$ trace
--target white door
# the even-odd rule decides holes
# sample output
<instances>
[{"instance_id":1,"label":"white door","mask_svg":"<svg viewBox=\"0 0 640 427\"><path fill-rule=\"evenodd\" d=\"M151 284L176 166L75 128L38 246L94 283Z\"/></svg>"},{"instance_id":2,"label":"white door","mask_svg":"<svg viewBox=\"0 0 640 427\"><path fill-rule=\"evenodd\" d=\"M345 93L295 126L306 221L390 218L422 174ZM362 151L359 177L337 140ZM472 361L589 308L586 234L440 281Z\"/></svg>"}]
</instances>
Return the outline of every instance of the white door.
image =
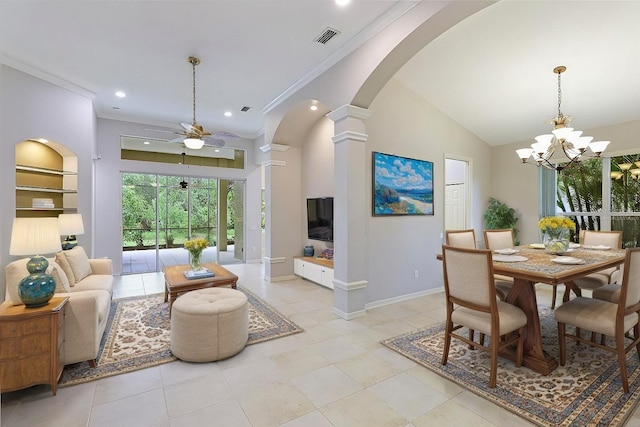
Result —
<instances>
[{"instance_id":1,"label":"white door","mask_svg":"<svg viewBox=\"0 0 640 427\"><path fill-rule=\"evenodd\" d=\"M467 229L470 228L468 199L469 201L468 187L469 189L469 168L470 160L464 160L452 157L445 158L445 206L444 225L445 230Z\"/></svg>"}]
</instances>

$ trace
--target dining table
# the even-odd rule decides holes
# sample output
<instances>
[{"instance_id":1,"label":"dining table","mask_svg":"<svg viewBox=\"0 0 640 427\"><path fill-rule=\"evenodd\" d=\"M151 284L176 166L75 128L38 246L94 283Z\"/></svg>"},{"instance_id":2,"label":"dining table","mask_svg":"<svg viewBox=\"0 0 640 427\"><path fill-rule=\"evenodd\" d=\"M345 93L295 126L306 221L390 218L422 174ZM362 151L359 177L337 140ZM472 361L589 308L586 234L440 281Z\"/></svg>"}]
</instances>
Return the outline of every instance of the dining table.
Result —
<instances>
[{"instance_id":1,"label":"dining table","mask_svg":"<svg viewBox=\"0 0 640 427\"><path fill-rule=\"evenodd\" d=\"M625 250L603 247L584 247L576 245L563 254L554 254L546 252L540 243L515 247L511 250L499 250L492 253L494 274L511 277L514 282L506 297L506 301L522 309L528 318L525 332L523 365L532 370L544 375L550 374L558 365L557 360L543 349L542 333L535 288L538 283L553 285L563 284L576 294L580 296L580 289L575 285L574 280L607 268L615 267L623 263L625 258ZM500 354L515 361L515 348L505 348Z\"/></svg>"}]
</instances>

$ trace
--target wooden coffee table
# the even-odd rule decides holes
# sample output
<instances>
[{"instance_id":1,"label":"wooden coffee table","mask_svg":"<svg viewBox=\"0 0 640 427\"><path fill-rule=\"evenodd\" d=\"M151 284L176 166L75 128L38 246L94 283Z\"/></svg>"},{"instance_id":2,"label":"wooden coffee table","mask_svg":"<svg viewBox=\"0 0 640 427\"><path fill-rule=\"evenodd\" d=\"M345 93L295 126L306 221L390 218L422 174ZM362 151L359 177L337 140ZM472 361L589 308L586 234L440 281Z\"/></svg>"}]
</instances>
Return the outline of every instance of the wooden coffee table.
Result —
<instances>
[{"instance_id":1,"label":"wooden coffee table","mask_svg":"<svg viewBox=\"0 0 640 427\"><path fill-rule=\"evenodd\" d=\"M173 303L177 299L178 294L194 290L212 287L226 286L229 285L235 289L237 283L238 277L223 267L216 263L204 263L203 266L207 268L215 274L216 276L199 279L188 279L184 276L184 272L192 269L191 265L182 265L168 266L163 268L163 272L165 276L165 284L164 301L169 300L170 315Z\"/></svg>"}]
</instances>

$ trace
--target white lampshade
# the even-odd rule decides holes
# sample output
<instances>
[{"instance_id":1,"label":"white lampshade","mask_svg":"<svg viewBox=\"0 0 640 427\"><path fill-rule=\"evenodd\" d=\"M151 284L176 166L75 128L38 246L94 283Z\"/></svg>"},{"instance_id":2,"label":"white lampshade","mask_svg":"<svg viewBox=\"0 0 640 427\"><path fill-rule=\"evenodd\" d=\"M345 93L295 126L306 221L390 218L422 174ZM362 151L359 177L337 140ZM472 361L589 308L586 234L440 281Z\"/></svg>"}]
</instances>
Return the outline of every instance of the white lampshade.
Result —
<instances>
[{"instance_id":1,"label":"white lampshade","mask_svg":"<svg viewBox=\"0 0 640 427\"><path fill-rule=\"evenodd\" d=\"M590 145L588 144L592 141L593 137L585 136L583 137L578 137L574 139L569 140L574 146L576 149L580 149L581 150L585 149Z\"/></svg>"},{"instance_id":2,"label":"white lampshade","mask_svg":"<svg viewBox=\"0 0 640 427\"><path fill-rule=\"evenodd\" d=\"M200 149L203 147L204 143L205 142L201 139L195 138L187 138L183 141L185 145L185 146L190 149Z\"/></svg>"},{"instance_id":3,"label":"white lampshade","mask_svg":"<svg viewBox=\"0 0 640 427\"><path fill-rule=\"evenodd\" d=\"M552 132L554 136L558 139L565 139L570 135L571 135L574 130L573 128L569 128L563 127L565 128L560 128L554 129Z\"/></svg>"},{"instance_id":4,"label":"white lampshade","mask_svg":"<svg viewBox=\"0 0 640 427\"><path fill-rule=\"evenodd\" d=\"M609 145L610 141L596 141L590 143L589 147L594 153L599 154L605 151L606 147Z\"/></svg>"},{"instance_id":5,"label":"white lampshade","mask_svg":"<svg viewBox=\"0 0 640 427\"><path fill-rule=\"evenodd\" d=\"M523 160L523 161L530 157L534 151L532 148L525 148L521 149L515 150L519 158Z\"/></svg>"},{"instance_id":6,"label":"white lampshade","mask_svg":"<svg viewBox=\"0 0 640 427\"><path fill-rule=\"evenodd\" d=\"M84 229L83 222L81 214L60 214L58 217L58 224L60 235L70 236L71 235L79 235L84 234Z\"/></svg>"},{"instance_id":7,"label":"white lampshade","mask_svg":"<svg viewBox=\"0 0 640 427\"><path fill-rule=\"evenodd\" d=\"M45 218L14 218L9 252L10 255L25 256L48 254L62 251L58 226L58 218Z\"/></svg>"}]
</instances>

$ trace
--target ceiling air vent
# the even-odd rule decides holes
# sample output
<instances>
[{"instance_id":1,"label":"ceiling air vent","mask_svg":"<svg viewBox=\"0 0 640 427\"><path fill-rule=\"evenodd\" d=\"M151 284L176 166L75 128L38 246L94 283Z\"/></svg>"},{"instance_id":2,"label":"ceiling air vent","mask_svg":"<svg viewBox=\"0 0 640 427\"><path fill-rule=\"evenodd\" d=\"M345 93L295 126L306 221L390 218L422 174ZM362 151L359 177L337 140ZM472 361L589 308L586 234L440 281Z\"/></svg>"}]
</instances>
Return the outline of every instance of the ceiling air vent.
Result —
<instances>
[{"instance_id":1,"label":"ceiling air vent","mask_svg":"<svg viewBox=\"0 0 640 427\"><path fill-rule=\"evenodd\" d=\"M243 106L240 110L242 112L246 112L251 108L247 106Z\"/></svg>"},{"instance_id":2,"label":"ceiling air vent","mask_svg":"<svg viewBox=\"0 0 640 427\"><path fill-rule=\"evenodd\" d=\"M334 37L339 34L341 32L337 30L329 27L327 27L321 34L313 40L321 44L325 44L331 40Z\"/></svg>"}]
</instances>

